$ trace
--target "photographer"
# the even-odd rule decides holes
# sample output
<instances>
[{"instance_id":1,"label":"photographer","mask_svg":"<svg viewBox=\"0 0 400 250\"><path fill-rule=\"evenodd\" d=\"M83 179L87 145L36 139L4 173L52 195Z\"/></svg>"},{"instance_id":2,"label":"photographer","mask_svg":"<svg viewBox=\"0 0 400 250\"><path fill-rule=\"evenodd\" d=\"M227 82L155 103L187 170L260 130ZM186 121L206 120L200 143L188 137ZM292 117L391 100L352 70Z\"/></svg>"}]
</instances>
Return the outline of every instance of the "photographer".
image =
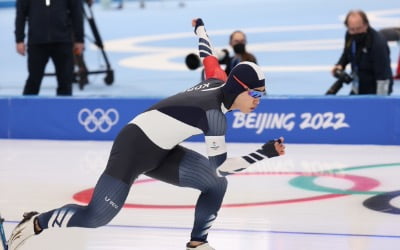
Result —
<instances>
[{"instance_id":1,"label":"photographer","mask_svg":"<svg viewBox=\"0 0 400 250\"><path fill-rule=\"evenodd\" d=\"M254 55L246 51L246 47L247 41L245 33L241 31L237 30L232 33L229 38L229 43L235 53L232 57L227 49L217 50L215 52L216 57L221 65L226 65L225 70L226 74L229 74L232 68L242 61L247 61L252 62L257 64L257 61ZM194 70L202 66L201 60L197 54L192 53L187 55L185 59L185 64L189 69ZM204 70L202 70L202 80L204 80Z\"/></svg>"},{"instance_id":2,"label":"photographer","mask_svg":"<svg viewBox=\"0 0 400 250\"><path fill-rule=\"evenodd\" d=\"M230 73L231 69L239 63L243 61L249 61L257 64L257 62L256 57L252 54L246 51L246 47L247 41L245 33L239 30L233 32L230 36L229 43L232 48L234 52L234 56L230 57L229 58L226 64L225 72L228 74Z\"/></svg>"},{"instance_id":3,"label":"photographer","mask_svg":"<svg viewBox=\"0 0 400 250\"><path fill-rule=\"evenodd\" d=\"M344 23L347 28L345 39L345 44L343 52L338 62L332 69L332 74L337 77L345 70L346 65L350 63L351 67L352 89L350 95L368 94L389 95L392 91L393 80L392 76L392 72L390 64L390 52L386 41L381 34L370 27L366 14L362 11L358 10L353 10L348 13Z\"/></svg>"}]
</instances>

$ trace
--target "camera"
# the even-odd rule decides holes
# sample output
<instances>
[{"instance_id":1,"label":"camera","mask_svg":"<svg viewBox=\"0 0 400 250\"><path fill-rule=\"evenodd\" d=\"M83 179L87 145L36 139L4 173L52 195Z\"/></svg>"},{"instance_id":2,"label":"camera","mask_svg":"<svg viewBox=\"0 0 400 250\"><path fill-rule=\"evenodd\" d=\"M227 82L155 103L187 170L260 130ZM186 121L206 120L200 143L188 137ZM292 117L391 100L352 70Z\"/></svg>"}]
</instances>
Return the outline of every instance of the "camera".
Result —
<instances>
[{"instance_id":1,"label":"camera","mask_svg":"<svg viewBox=\"0 0 400 250\"><path fill-rule=\"evenodd\" d=\"M200 67L202 66L201 58L196 54L195 53L191 53L186 56L185 61L186 66L191 70L195 70ZM226 65L229 61L229 51L226 49L221 49L223 50L216 51L216 56L220 64L224 64Z\"/></svg>"},{"instance_id":2,"label":"camera","mask_svg":"<svg viewBox=\"0 0 400 250\"><path fill-rule=\"evenodd\" d=\"M349 74L342 70L335 70L334 73L334 77L335 77L342 82L348 84L352 81L353 81L353 79Z\"/></svg>"},{"instance_id":3,"label":"camera","mask_svg":"<svg viewBox=\"0 0 400 250\"><path fill-rule=\"evenodd\" d=\"M337 69L337 70L334 71L334 77L338 79L331 85L331 86L326 93L326 95L334 95L343 87L343 83L349 84L349 83L353 81L353 79L349 74L342 70Z\"/></svg>"}]
</instances>

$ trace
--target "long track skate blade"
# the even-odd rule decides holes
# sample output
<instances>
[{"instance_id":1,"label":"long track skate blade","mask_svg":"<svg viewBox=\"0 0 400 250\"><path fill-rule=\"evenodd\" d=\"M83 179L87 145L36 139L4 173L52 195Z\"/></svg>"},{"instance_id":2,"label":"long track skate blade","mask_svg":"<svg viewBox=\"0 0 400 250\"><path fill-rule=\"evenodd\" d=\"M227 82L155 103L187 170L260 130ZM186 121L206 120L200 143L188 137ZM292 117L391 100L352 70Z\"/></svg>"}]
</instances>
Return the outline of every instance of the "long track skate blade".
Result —
<instances>
[{"instance_id":1,"label":"long track skate blade","mask_svg":"<svg viewBox=\"0 0 400 250\"><path fill-rule=\"evenodd\" d=\"M4 250L8 250L7 240L6 240L3 224L4 220L1 216L0 219L0 234L1 242L0 249Z\"/></svg>"}]
</instances>

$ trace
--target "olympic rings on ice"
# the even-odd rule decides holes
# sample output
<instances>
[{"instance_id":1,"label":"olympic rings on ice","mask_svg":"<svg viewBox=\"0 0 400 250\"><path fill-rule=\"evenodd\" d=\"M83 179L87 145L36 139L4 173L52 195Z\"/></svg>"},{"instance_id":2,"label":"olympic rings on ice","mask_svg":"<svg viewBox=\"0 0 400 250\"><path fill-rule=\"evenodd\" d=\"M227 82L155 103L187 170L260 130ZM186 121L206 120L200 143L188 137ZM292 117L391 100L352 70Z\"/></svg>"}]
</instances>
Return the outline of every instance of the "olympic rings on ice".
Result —
<instances>
[{"instance_id":1,"label":"olympic rings on ice","mask_svg":"<svg viewBox=\"0 0 400 250\"><path fill-rule=\"evenodd\" d=\"M395 206L392 203L392 201L400 196L400 191L393 191L391 192L384 193L374 196L373 196L365 200L363 203L364 206L372 210L385 213L394 214L400 214L400 208Z\"/></svg>"}]
</instances>

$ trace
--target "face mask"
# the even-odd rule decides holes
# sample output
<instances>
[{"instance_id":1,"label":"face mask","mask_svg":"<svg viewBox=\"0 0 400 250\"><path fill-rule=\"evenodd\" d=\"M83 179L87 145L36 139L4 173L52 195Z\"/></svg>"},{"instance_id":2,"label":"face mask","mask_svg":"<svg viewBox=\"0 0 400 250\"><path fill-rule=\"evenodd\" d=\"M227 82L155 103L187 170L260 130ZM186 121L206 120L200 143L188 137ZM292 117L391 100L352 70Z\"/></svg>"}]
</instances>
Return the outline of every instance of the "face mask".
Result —
<instances>
[{"instance_id":1,"label":"face mask","mask_svg":"<svg viewBox=\"0 0 400 250\"><path fill-rule=\"evenodd\" d=\"M233 46L234 53L235 52L237 54L243 54L245 51L245 44L240 43Z\"/></svg>"},{"instance_id":2,"label":"face mask","mask_svg":"<svg viewBox=\"0 0 400 250\"><path fill-rule=\"evenodd\" d=\"M359 43L365 41L366 37L367 37L367 33L361 33L357 34L350 35L350 37L357 43Z\"/></svg>"}]
</instances>

